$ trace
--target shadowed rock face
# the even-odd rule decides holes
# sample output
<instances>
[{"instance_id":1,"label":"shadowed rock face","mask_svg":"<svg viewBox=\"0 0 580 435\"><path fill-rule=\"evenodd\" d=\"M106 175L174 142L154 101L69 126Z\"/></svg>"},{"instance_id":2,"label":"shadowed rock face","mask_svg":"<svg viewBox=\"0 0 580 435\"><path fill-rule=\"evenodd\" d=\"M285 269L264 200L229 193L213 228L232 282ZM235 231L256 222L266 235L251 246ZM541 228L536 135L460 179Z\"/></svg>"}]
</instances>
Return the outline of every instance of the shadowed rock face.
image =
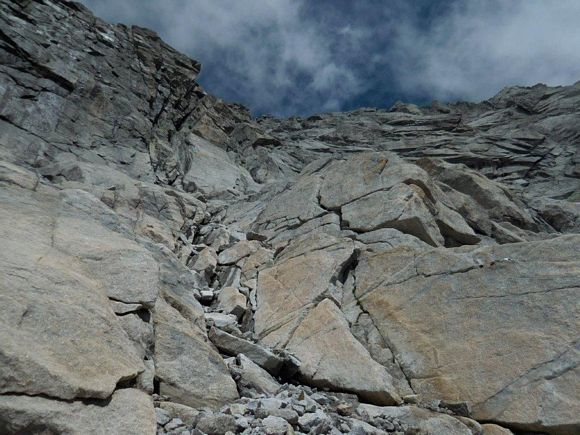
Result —
<instances>
[{"instance_id":1,"label":"shadowed rock face","mask_svg":"<svg viewBox=\"0 0 580 435\"><path fill-rule=\"evenodd\" d=\"M149 29L103 23L80 4L64 0L0 1L0 433L156 433L189 433L196 427L205 432L284 433L291 427L300 432L470 434L511 433L509 429L557 434L579 433L578 296L580 288L579 126L580 86L507 88L488 101L423 107L399 103L390 110L367 109L302 118L251 118L247 109L209 96L195 81L201 65L169 47Z\"/></svg>"}]
</instances>

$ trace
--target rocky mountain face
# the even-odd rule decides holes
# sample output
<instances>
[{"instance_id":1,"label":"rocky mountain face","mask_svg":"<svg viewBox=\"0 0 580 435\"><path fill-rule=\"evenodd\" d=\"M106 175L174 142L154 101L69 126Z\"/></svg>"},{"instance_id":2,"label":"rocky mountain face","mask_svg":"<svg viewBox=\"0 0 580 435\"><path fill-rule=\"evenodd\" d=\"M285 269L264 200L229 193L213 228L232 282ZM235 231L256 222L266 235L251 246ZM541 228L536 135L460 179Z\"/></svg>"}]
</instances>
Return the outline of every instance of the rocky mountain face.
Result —
<instances>
[{"instance_id":1,"label":"rocky mountain face","mask_svg":"<svg viewBox=\"0 0 580 435\"><path fill-rule=\"evenodd\" d=\"M419 107L399 102L389 110L368 109L300 118L252 118L244 107L224 102L206 93L195 80L201 65L172 49L149 29L106 24L80 4L66 0L0 0L0 434L281 434L304 433L494 435L516 433L576 434L580 432L579 332L580 248L580 86L508 88L486 102Z\"/></svg>"}]
</instances>

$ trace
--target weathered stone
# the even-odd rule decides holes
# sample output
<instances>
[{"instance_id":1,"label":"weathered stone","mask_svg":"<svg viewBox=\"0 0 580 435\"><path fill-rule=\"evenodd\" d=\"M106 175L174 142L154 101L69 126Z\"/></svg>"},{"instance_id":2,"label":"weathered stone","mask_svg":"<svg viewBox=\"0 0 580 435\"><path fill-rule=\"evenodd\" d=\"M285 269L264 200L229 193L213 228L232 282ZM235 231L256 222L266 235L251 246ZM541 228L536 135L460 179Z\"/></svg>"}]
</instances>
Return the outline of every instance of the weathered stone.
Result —
<instances>
[{"instance_id":1,"label":"weathered stone","mask_svg":"<svg viewBox=\"0 0 580 435\"><path fill-rule=\"evenodd\" d=\"M440 246L444 244L444 239L429 209L423 200L424 194L420 188L413 185L399 184L386 191L380 191L372 193L350 203L342 208L343 218L348 226L357 231L370 231L385 227L395 228L404 233L413 235L425 242L434 246Z\"/></svg>"},{"instance_id":2,"label":"weathered stone","mask_svg":"<svg viewBox=\"0 0 580 435\"><path fill-rule=\"evenodd\" d=\"M318 410L312 413L307 413L299 417L298 424L301 430L308 432L316 427L325 423L330 423L330 419L322 410Z\"/></svg>"},{"instance_id":3,"label":"weathered stone","mask_svg":"<svg viewBox=\"0 0 580 435\"><path fill-rule=\"evenodd\" d=\"M118 433L140 435L154 435L156 431L156 416L151 398L145 393L135 389L120 389L112 394L110 399L91 402L51 400L43 397L32 397L21 395L0 395L0 432L4 434L47 433L85 434L89 433L100 434L109 434Z\"/></svg>"},{"instance_id":4,"label":"weathered stone","mask_svg":"<svg viewBox=\"0 0 580 435\"><path fill-rule=\"evenodd\" d=\"M262 420L262 423L265 433L269 435L285 435L290 426L286 420L280 417L270 415Z\"/></svg>"},{"instance_id":5,"label":"weathered stone","mask_svg":"<svg viewBox=\"0 0 580 435\"><path fill-rule=\"evenodd\" d=\"M160 409L166 414L172 416L176 416L180 418L186 426L191 427L195 426L200 416L201 411L181 404L166 401L162 401L155 404L159 407L155 409L156 411Z\"/></svg>"},{"instance_id":6,"label":"weathered stone","mask_svg":"<svg viewBox=\"0 0 580 435\"><path fill-rule=\"evenodd\" d=\"M299 416L297 412L290 407L274 408L267 409L269 408L259 407L255 413L256 417L261 418L265 418L268 416L273 416L284 419L284 420L292 425L296 425L298 422Z\"/></svg>"},{"instance_id":7,"label":"weathered stone","mask_svg":"<svg viewBox=\"0 0 580 435\"><path fill-rule=\"evenodd\" d=\"M353 252L353 243L335 240L335 244L327 249L306 253L277 263L270 268L264 269L259 273L257 295L258 308L255 314L255 332L263 337L281 327L282 337L273 336L264 341L269 344L277 344L286 341L291 332L288 328L296 327L299 321L299 317L304 311L328 292L331 280L339 273L341 268L349 259ZM279 294L287 294L291 296L285 299L283 304L280 304Z\"/></svg>"},{"instance_id":8,"label":"weathered stone","mask_svg":"<svg viewBox=\"0 0 580 435\"><path fill-rule=\"evenodd\" d=\"M167 432L172 432L178 430L182 430L186 429L183 422L180 418L173 418L167 423L166 424L164 428Z\"/></svg>"},{"instance_id":9,"label":"weathered stone","mask_svg":"<svg viewBox=\"0 0 580 435\"><path fill-rule=\"evenodd\" d=\"M243 354L239 354L236 358L236 364L229 364L230 370L237 380L238 386L241 391L248 390L254 390L258 392L272 395L276 394L281 387L271 375L248 358Z\"/></svg>"},{"instance_id":10,"label":"weathered stone","mask_svg":"<svg viewBox=\"0 0 580 435\"><path fill-rule=\"evenodd\" d=\"M229 314L217 313L215 312L205 313L206 321L210 322L218 328L224 329L228 329L237 326L237 320L236 316Z\"/></svg>"},{"instance_id":11,"label":"weathered stone","mask_svg":"<svg viewBox=\"0 0 580 435\"><path fill-rule=\"evenodd\" d=\"M338 307L330 299L325 299L316 306L305 318L294 332L286 348L296 355L301 361L300 373L308 383L316 386L329 388L341 391L349 391L355 393L366 400L381 404L392 404L401 401L393 386L391 377L384 367L375 362L364 347L353 337L348 328L348 324Z\"/></svg>"},{"instance_id":12,"label":"weathered stone","mask_svg":"<svg viewBox=\"0 0 580 435\"><path fill-rule=\"evenodd\" d=\"M204 272L207 276L211 276L213 273L218 261L217 255L214 249L210 247L206 247L200 251L191 267L194 270L200 272Z\"/></svg>"},{"instance_id":13,"label":"weathered stone","mask_svg":"<svg viewBox=\"0 0 580 435\"><path fill-rule=\"evenodd\" d=\"M40 181L38 176L32 172L6 161L0 160L0 183L7 184L11 184L30 190L34 190L38 185Z\"/></svg>"},{"instance_id":14,"label":"weathered stone","mask_svg":"<svg viewBox=\"0 0 580 435\"><path fill-rule=\"evenodd\" d=\"M508 429L502 427L494 424L484 424L482 425L483 431L483 435L513 435L513 432Z\"/></svg>"},{"instance_id":15,"label":"weathered stone","mask_svg":"<svg viewBox=\"0 0 580 435\"><path fill-rule=\"evenodd\" d=\"M228 370L220 356L206 341L205 331L200 330L189 323L174 309L163 301L159 299L154 309L155 334L155 354L156 376L159 381L161 394L169 396L174 401L191 407L204 406L217 407L238 397L235 383L229 375Z\"/></svg>"},{"instance_id":16,"label":"weathered stone","mask_svg":"<svg viewBox=\"0 0 580 435\"><path fill-rule=\"evenodd\" d=\"M360 404L357 412L364 413L372 417L388 417L397 419L403 423L410 429L430 434L472 435L470 428L457 419L446 414L437 413L415 406L387 407L381 407L365 404Z\"/></svg>"},{"instance_id":17,"label":"weathered stone","mask_svg":"<svg viewBox=\"0 0 580 435\"><path fill-rule=\"evenodd\" d=\"M252 254L258 250L260 246L260 242L243 240L226 249L219 254L218 260L219 264L225 265L229 265L237 263L240 260Z\"/></svg>"},{"instance_id":18,"label":"weathered stone","mask_svg":"<svg viewBox=\"0 0 580 435\"><path fill-rule=\"evenodd\" d=\"M19 188L2 188L0 192L0 238L2 246L0 250L0 316L3 326L0 333L0 393L8 394L44 395L60 399L91 398L105 399L111 395L118 382L135 378L144 368L138 353L127 336L109 304L105 284L83 261L55 246L53 240L60 214L70 211L53 195L42 196ZM94 234L111 235L98 222L85 221L84 227ZM136 299L149 299L141 297L136 293Z\"/></svg>"},{"instance_id":19,"label":"weathered stone","mask_svg":"<svg viewBox=\"0 0 580 435\"><path fill-rule=\"evenodd\" d=\"M273 375L277 375L281 369L283 364L283 359L275 354L267 348L235 336L216 328L211 328L208 335L210 339L217 348L228 355L235 356L239 354L243 354Z\"/></svg>"},{"instance_id":20,"label":"weathered stone","mask_svg":"<svg viewBox=\"0 0 580 435\"><path fill-rule=\"evenodd\" d=\"M165 410L159 408L155 408L155 412L157 424L163 426L168 423L171 419L171 417L170 413Z\"/></svg>"},{"instance_id":21,"label":"weathered stone","mask_svg":"<svg viewBox=\"0 0 580 435\"><path fill-rule=\"evenodd\" d=\"M196 428L200 431L209 435L223 435L227 432L236 432L236 422L235 418L231 415L222 414L221 412L217 414L213 414L202 416L197 423Z\"/></svg>"},{"instance_id":22,"label":"weathered stone","mask_svg":"<svg viewBox=\"0 0 580 435\"><path fill-rule=\"evenodd\" d=\"M390 344L415 391L425 399L465 400L472 406L475 419L490 420L535 430L569 430L577 424L573 409L578 408L578 398L574 393L579 351L575 347L574 331L578 316L574 298L580 284L578 271L577 236L567 236L545 241L479 248L471 251L435 250L424 253L399 248L376 255L363 254L355 271L358 303L369 313L378 329ZM515 348L519 356L516 361L511 356ZM547 399L555 391L557 395Z\"/></svg>"},{"instance_id":23,"label":"weathered stone","mask_svg":"<svg viewBox=\"0 0 580 435\"><path fill-rule=\"evenodd\" d=\"M246 310L247 299L237 288L233 287L223 287L218 296L218 307L222 310L227 314L231 314L235 316L239 319L242 317Z\"/></svg>"}]
</instances>

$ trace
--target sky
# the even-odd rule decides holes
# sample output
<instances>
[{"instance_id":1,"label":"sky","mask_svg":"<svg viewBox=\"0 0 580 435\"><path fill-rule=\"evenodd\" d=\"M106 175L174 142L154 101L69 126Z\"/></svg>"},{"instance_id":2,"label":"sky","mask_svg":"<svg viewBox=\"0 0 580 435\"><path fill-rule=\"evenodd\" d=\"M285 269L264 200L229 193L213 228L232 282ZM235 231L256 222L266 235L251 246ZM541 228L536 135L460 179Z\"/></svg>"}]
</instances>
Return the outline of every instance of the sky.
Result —
<instances>
[{"instance_id":1,"label":"sky","mask_svg":"<svg viewBox=\"0 0 580 435\"><path fill-rule=\"evenodd\" d=\"M431 101L479 101L489 98L506 86L535 84L566 85L580 80L580 0L192 0L80 0L98 16L112 23L135 24L153 29L169 44L202 63L200 82L209 92L228 101L244 104L256 115L303 116L321 112L352 110L361 107L389 107L398 100L424 105Z\"/></svg>"}]
</instances>

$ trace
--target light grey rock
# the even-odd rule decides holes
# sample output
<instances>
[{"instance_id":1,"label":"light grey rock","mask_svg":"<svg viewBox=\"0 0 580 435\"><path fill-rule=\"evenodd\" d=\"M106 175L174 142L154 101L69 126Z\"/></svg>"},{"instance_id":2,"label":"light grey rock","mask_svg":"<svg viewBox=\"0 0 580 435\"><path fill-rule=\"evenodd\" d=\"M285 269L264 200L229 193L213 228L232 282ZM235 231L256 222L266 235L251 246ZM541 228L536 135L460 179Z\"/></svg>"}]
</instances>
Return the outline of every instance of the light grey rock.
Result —
<instances>
[{"instance_id":1,"label":"light grey rock","mask_svg":"<svg viewBox=\"0 0 580 435\"><path fill-rule=\"evenodd\" d=\"M159 299L154 309L155 335L155 355L156 376L160 384L160 393L169 397L174 401L188 406L197 407L203 406L218 407L225 403L236 399L238 395L235 383L230 376L227 368L220 356L206 340L205 332L194 326L180 315L178 311Z\"/></svg>"},{"instance_id":2,"label":"light grey rock","mask_svg":"<svg viewBox=\"0 0 580 435\"><path fill-rule=\"evenodd\" d=\"M166 410L159 408L155 408L155 412L157 424L164 426L171 420L171 416L169 412Z\"/></svg>"},{"instance_id":3,"label":"light grey rock","mask_svg":"<svg viewBox=\"0 0 580 435\"><path fill-rule=\"evenodd\" d=\"M120 389L112 394L110 399L86 403L79 401L66 401L52 400L48 398L6 394L0 395L0 431L4 434L36 433L40 430L52 433L62 433L78 435L90 433L99 434L108 434L119 433L135 435L154 435L156 431L156 415L151 398L145 393L135 389Z\"/></svg>"},{"instance_id":4,"label":"light grey rock","mask_svg":"<svg viewBox=\"0 0 580 435\"><path fill-rule=\"evenodd\" d=\"M394 250L379 254L361 256L355 271L357 300L369 314L380 332L397 351L397 359L410 379L414 390L425 400L442 399L449 401L465 400L472 406L474 418L514 424L534 430L569 430L576 425L573 409L578 406L578 399L573 392L578 365L578 352L573 332L576 328L577 308L573 301L579 284L577 245L579 236L562 236L545 241L510 244L466 250L451 250L439 249L420 253L411 248ZM516 349L521 358L516 363L503 348ZM546 391L558 392L556 400L544 401ZM429 329L429 335L421 333L425 328ZM431 352L437 348L437 357ZM471 350L459 352L459 348Z\"/></svg>"},{"instance_id":5,"label":"light grey rock","mask_svg":"<svg viewBox=\"0 0 580 435\"><path fill-rule=\"evenodd\" d=\"M266 434L271 435L285 435L290 427L290 426L286 420L280 417L270 415L263 419L262 422L263 428Z\"/></svg>"},{"instance_id":6,"label":"light grey rock","mask_svg":"<svg viewBox=\"0 0 580 435\"><path fill-rule=\"evenodd\" d=\"M214 249L210 247L207 247L200 251L196 258L191 267L194 271L203 272L206 276L210 276L213 274L214 270L217 265L217 255Z\"/></svg>"},{"instance_id":7,"label":"light grey rock","mask_svg":"<svg viewBox=\"0 0 580 435\"><path fill-rule=\"evenodd\" d=\"M206 93L196 81L201 65L167 46L154 32L136 26L110 25L92 15L83 5L65 0L1 1L0 124L0 312L4 327L0 335L0 400L7 410L0 431L21 433L40 426L56 433L91 433L101 419L106 433L128 433L117 418L121 413L136 433L154 432L154 416L146 395L118 404L130 384L151 392L154 375L161 394L196 407L217 407L237 398L236 385L205 334L206 318L199 302L216 303L208 288L234 287L251 300L239 326L233 317L208 312L207 322L242 335L240 330L255 332L260 344L281 350L292 347L301 353L302 365L287 356L277 374L287 380L300 369L300 379L322 387L351 391L373 400L395 392L408 395L413 387L422 399L470 404L475 417L528 432L578 433L577 330L574 291L578 289L577 236L559 237L561 232L578 233L580 189L580 84L506 88L488 101L418 107L400 102L390 109L364 109L299 118L252 117L245 107L226 103ZM452 433L456 430L482 431L471 419L408 410L406 428L384 416L348 422L353 433L405 429ZM322 403L282 390L279 399L304 415L319 409L337 409L331 394L316 393ZM254 347L254 359L270 359ZM237 430L260 431L249 423ZM322 423L311 430L333 431ZM329 325L314 321L319 313Z\"/></svg>"},{"instance_id":8,"label":"light grey rock","mask_svg":"<svg viewBox=\"0 0 580 435\"><path fill-rule=\"evenodd\" d=\"M272 395L276 394L281 387L271 375L243 354L239 354L236 358L236 364L229 364L229 368L233 376L237 381L239 390L243 393L247 390L252 390L261 393Z\"/></svg>"},{"instance_id":9,"label":"light grey rock","mask_svg":"<svg viewBox=\"0 0 580 435\"><path fill-rule=\"evenodd\" d=\"M323 424L330 424L330 419L322 410L318 410L312 413L307 413L299 417L298 422L299 427L302 431L309 432L316 427Z\"/></svg>"},{"instance_id":10,"label":"light grey rock","mask_svg":"<svg viewBox=\"0 0 580 435\"><path fill-rule=\"evenodd\" d=\"M243 354L251 360L274 376L278 374L282 367L283 363L283 359L264 346L242 339L217 328L211 328L208 335L213 344L221 351L228 355L235 356L239 354Z\"/></svg>"},{"instance_id":11,"label":"light grey rock","mask_svg":"<svg viewBox=\"0 0 580 435\"><path fill-rule=\"evenodd\" d=\"M179 418L174 418L169 421L169 422L165 424L164 429L169 432L176 431L174 430L181 429L181 430L185 429L185 427L183 421Z\"/></svg>"},{"instance_id":12,"label":"light grey rock","mask_svg":"<svg viewBox=\"0 0 580 435\"><path fill-rule=\"evenodd\" d=\"M199 419L201 411L181 404L167 401L156 402L157 409L155 410L160 409L167 413L171 416L175 416L181 419L187 427L194 427Z\"/></svg>"},{"instance_id":13,"label":"light grey rock","mask_svg":"<svg viewBox=\"0 0 580 435\"><path fill-rule=\"evenodd\" d=\"M300 373L308 383L321 387L331 388L340 391L347 391L355 393L366 400L381 404L391 404L400 402L400 398L393 384L392 378L385 368L373 360L366 349L353 337L349 330L348 323L344 318L339 308L327 298L321 302L307 315L294 332L286 348L296 355L301 361Z\"/></svg>"},{"instance_id":14,"label":"light grey rock","mask_svg":"<svg viewBox=\"0 0 580 435\"><path fill-rule=\"evenodd\" d=\"M220 309L227 314L231 314L235 316L240 319L246 311L247 298L237 288L233 287L223 287L218 296L218 309Z\"/></svg>"},{"instance_id":15,"label":"light grey rock","mask_svg":"<svg viewBox=\"0 0 580 435\"><path fill-rule=\"evenodd\" d=\"M249 428L250 426L250 419L245 417L239 417L235 419L236 423L236 428L241 431L243 431Z\"/></svg>"},{"instance_id":16,"label":"light grey rock","mask_svg":"<svg viewBox=\"0 0 580 435\"><path fill-rule=\"evenodd\" d=\"M399 184L386 191L380 191L372 193L350 203L342 208L343 217L347 225L356 231L370 231L385 227L395 228L404 233L410 234L433 246L440 246L444 244L444 239L428 207L422 199L422 191L417 187L410 186L406 184Z\"/></svg>"},{"instance_id":17,"label":"light grey rock","mask_svg":"<svg viewBox=\"0 0 580 435\"><path fill-rule=\"evenodd\" d=\"M226 249L219 254L218 260L219 264L225 265L229 265L234 264L246 257L252 254L258 250L260 246L260 242L254 241L243 240Z\"/></svg>"},{"instance_id":18,"label":"light grey rock","mask_svg":"<svg viewBox=\"0 0 580 435\"><path fill-rule=\"evenodd\" d=\"M386 417L395 418L404 424L410 429L427 433L444 433L452 435L472 435L471 429L459 420L446 414L437 413L421 408L414 406L388 407L377 407L372 405L360 404L358 410L359 413L365 413L371 417Z\"/></svg>"},{"instance_id":19,"label":"light grey rock","mask_svg":"<svg viewBox=\"0 0 580 435\"><path fill-rule=\"evenodd\" d=\"M230 314L226 314L214 312L205 313L205 319L210 322L218 328L222 328L227 329L227 328L236 327L238 322L236 316Z\"/></svg>"},{"instance_id":20,"label":"light grey rock","mask_svg":"<svg viewBox=\"0 0 580 435\"><path fill-rule=\"evenodd\" d=\"M213 414L202 416L199 420L195 428L200 431L209 435L223 435L227 432L236 432L236 419L231 415L216 413L218 414Z\"/></svg>"},{"instance_id":21,"label":"light grey rock","mask_svg":"<svg viewBox=\"0 0 580 435\"><path fill-rule=\"evenodd\" d=\"M183 177L183 186L186 191L198 191L209 197L214 197L229 191L238 189L241 185L250 190L255 190L257 187L249 172L235 164L230 157L227 152L215 144L197 135L190 135L188 139L190 146L192 150L191 165L188 171Z\"/></svg>"},{"instance_id":22,"label":"light grey rock","mask_svg":"<svg viewBox=\"0 0 580 435\"><path fill-rule=\"evenodd\" d=\"M3 247L0 251L0 317L3 323L0 334L0 393L43 395L61 399L90 398L105 399L111 395L120 381L136 378L144 369L139 353L125 332L109 304L107 290L100 274L93 274L94 269L68 251L57 248L54 241L56 228L68 221L58 217L75 211L62 204L55 193L36 193L16 187L0 189L0 239ZM88 244L93 242L106 244L110 234L116 244L120 237L108 231L97 222L85 220L83 227L90 231L84 235ZM135 291L133 295L138 303L143 294ZM96 241L95 234L103 235L103 239Z\"/></svg>"}]
</instances>

